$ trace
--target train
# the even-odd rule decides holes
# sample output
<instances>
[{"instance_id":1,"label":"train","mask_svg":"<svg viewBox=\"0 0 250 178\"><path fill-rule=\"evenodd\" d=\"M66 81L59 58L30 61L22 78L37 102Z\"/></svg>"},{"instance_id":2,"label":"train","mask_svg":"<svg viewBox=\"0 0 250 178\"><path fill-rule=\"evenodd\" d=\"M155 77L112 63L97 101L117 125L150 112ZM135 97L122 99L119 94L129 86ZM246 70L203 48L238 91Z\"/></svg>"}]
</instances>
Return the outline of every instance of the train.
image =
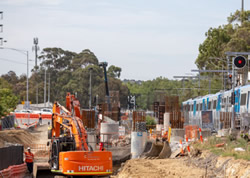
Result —
<instances>
[{"instance_id":1,"label":"train","mask_svg":"<svg viewBox=\"0 0 250 178\"><path fill-rule=\"evenodd\" d=\"M238 86L234 90L221 91L214 94L209 94L204 96L200 96L192 99L192 98L182 102L181 107L183 115L185 121L185 125L197 125L201 128L208 128L212 130L217 131L224 128L230 127L230 123L225 127L225 119L231 120L232 111L234 107L235 118L239 121L239 125L240 129L249 129L250 125L250 108L249 104L250 96L250 85L246 85L244 86ZM231 100L233 99L235 103L233 108ZM227 118L222 118L226 116Z\"/></svg>"}]
</instances>

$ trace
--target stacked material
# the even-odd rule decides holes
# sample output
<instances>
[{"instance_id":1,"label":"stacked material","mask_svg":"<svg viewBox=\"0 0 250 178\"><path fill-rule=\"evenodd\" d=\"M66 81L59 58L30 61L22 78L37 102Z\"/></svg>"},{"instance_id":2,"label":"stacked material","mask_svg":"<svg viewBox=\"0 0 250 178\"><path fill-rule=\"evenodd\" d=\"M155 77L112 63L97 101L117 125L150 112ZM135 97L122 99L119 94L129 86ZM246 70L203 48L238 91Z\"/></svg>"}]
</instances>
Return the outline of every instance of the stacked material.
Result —
<instances>
[{"instance_id":1,"label":"stacked material","mask_svg":"<svg viewBox=\"0 0 250 178\"><path fill-rule=\"evenodd\" d=\"M93 110L82 110L82 118L84 126L86 126L88 128L94 128L95 126L95 111Z\"/></svg>"},{"instance_id":2,"label":"stacked material","mask_svg":"<svg viewBox=\"0 0 250 178\"><path fill-rule=\"evenodd\" d=\"M132 142L131 141L130 135L125 136L124 138L118 139L111 139L112 147L123 147L128 145Z\"/></svg>"},{"instance_id":3,"label":"stacked material","mask_svg":"<svg viewBox=\"0 0 250 178\"><path fill-rule=\"evenodd\" d=\"M145 112L141 111L133 111L133 130L136 130L137 129L136 124L137 123L146 122L146 116Z\"/></svg>"},{"instance_id":4,"label":"stacked material","mask_svg":"<svg viewBox=\"0 0 250 178\"><path fill-rule=\"evenodd\" d=\"M139 122L135 123L136 128L135 126L135 131L140 132L146 132L146 122Z\"/></svg>"}]
</instances>

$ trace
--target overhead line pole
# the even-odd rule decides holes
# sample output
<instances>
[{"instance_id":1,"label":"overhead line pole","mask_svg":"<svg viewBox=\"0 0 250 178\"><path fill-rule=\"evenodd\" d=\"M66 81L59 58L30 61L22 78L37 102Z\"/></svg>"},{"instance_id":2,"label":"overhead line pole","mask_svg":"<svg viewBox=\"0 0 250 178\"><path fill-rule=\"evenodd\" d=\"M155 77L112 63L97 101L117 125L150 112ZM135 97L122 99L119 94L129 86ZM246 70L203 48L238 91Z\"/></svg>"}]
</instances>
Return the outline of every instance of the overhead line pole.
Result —
<instances>
[{"instance_id":1,"label":"overhead line pole","mask_svg":"<svg viewBox=\"0 0 250 178\"><path fill-rule=\"evenodd\" d=\"M48 84L48 105L50 102L50 73L49 74L48 72L49 78L48 81L49 79Z\"/></svg>"},{"instance_id":2,"label":"overhead line pole","mask_svg":"<svg viewBox=\"0 0 250 178\"><path fill-rule=\"evenodd\" d=\"M44 107L46 107L46 68L45 68L44 81Z\"/></svg>"},{"instance_id":3,"label":"overhead line pole","mask_svg":"<svg viewBox=\"0 0 250 178\"><path fill-rule=\"evenodd\" d=\"M38 66L37 68L37 62L38 54L37 53L39 49L38 42L38 38L34 38L33 43L34 41L34 47L31 49L34 49L35 53L35 73L37 76L37 70ZM36 104L38 108L38 83L36 79Z\"/></svg>"},{"instance_id":4,"label":"overhead line pole","mask_svg":"<svg viewBox=\"0 0 250 178\"><path fill-rule=\"evenodd\" d=\"M93 68L91 68L93 67L89 68L90 75L89 82L89 109L91 109L92 105L92 72Z\"/></svg>"},{"instance_id":5,"label":"overhead line pole","mask_svg":"<svg viewBox=\"0 0 250 178\"><path fill-rule=\"evenodd\" d=\"M243 19L244 7L244 0L242 0L242 4L241 13L241 25L243 23Z\"/></svg>"}]
</instances>

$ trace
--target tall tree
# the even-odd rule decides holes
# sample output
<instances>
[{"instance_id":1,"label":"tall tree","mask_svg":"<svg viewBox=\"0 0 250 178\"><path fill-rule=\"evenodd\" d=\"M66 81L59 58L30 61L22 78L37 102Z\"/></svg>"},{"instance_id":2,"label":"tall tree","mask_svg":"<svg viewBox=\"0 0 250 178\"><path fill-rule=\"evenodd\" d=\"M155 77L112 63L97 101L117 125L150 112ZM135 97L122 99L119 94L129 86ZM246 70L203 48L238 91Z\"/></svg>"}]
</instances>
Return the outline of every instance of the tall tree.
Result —
<instances>
[{"instance_id":1,"label":"tall tree","mask_svg":"<svg viewBox=\"0 0 250 178\"><path fill-rule=\"evenodd\" d=\"M0 117L8 115L8 113L14 110L16 106L18 101L18 97L14 95L11 89L11 87L9 83L2 78L0 78L0 110Z\"/></svg>"}]
</instances>

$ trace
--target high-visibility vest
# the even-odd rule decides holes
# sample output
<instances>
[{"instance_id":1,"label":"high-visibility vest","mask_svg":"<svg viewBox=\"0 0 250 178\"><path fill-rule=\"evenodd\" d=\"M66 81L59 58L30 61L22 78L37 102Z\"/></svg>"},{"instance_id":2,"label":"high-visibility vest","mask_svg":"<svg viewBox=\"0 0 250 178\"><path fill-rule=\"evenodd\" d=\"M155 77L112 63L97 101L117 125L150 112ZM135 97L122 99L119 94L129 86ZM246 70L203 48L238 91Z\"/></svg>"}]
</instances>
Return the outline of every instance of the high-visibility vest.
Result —
<instances>
[{"instance_id":1,"label":"high-visibility vest","mask_svg":"<svg viewBox=\"0 0 250 178\"><path fill-rule=\"evenodd\" d=\"M33 163L34 155L34 154L30 152L25 152L25 162L31 163L32 161Z\"/></svg>"},{"instance_id":2,"label":"high-visibility vest","mask_svg":"<svg viewBox=\"0 0 250 178\"><path fill-rule=\"evenodd\" d=\"M99 144L100 148L99 149L101 152L103 149L103 143L101 141Z\"/></svg>"}]
</instances>

